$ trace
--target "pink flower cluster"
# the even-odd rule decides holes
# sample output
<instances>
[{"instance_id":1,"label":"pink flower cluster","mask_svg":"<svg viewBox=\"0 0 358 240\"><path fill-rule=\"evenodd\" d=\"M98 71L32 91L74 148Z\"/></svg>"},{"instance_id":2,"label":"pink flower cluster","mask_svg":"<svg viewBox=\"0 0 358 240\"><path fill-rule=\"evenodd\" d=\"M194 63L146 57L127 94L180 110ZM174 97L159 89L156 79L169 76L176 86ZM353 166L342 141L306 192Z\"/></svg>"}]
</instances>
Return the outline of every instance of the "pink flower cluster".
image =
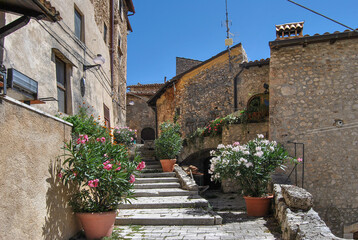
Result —
<instances>
[{"instance_id":1,"label":"pink flower cluster","mask_svg":"<svg viewBox=\"0 0 358 240\"><path fill-rule=\"evenodd\" d=\"M97 142L101 141L103 144L106 140L105 137L101 137L103 138L97 138L96 140Z\"/></svg>"},{"instance_id":2,"label":"pink flower cluster","mask_svg":"<svg viewBox=\"0 0 358 240\"><path fill-rule=\"evenodd\" d=\"M131 184L135 182L135 177L132 173L130 176L129 184L130 182Z\"/></svg>"},{"instance_id":3,"label":"pink flower cluster","mask_svg":"<svg viewBox=\"0 0 358 240\"><path fill-rule=\"evenodd\" d=\"M110 161L108 160L102 164L105 166L103 168L109 171L110 170L112 169L113 164L110 164Z\"/></svg>"},{"instance_id":4,"label":"pink flower cluster","mask_svg":"<svg viewBox=\"0 0 358 240\"><path fill-rule=\"evenodd\" d=\"M77 140L77 144L86 144L84 143L88 142L88 135L79 135L79 138Z\"/></svg>"},{"instance_id":5,"label":"pink flower cluster","mask_svg":"<svg viewBox=\"0 0 358 240\"><path fill-rule=\"evenodd\" d=\"M91 187L97 187L98 185L99 179L95 179L93 180L89 180L88 182L88 186Z\"/></svg>"},{"instance_id":6,"label":"pink flower cluster","mask_svg":"<svg viewBox=\"0 0 358 240\"><path fill-rule=\"evenodd\" d=\"M117 164L119 165L118 168L115 169L115 171L119 171L121 168L121 164L119 163Z\"/></svg>"},{"instance_id":7,"label":"pink flower cluster","mask_svg":"<svg viewBox=\"0 0 358 240\"><path fill-rule=\"evenodd\" d=\"M136 169L137 170L141 171L141 170L145 168L146 166L144 161L140 162L142 163L139 163Z\"/></svg>"},{"instance_id":8,"label":"pink flower cluster","mask_svg":"<svg viewBox=\"0 0 358 240\"><path fill-rule=\"evenodd\" d=\"M298 158L297 161L299 162L303 162L303 159L302 158Z\"/></svg>"}]
</instances>

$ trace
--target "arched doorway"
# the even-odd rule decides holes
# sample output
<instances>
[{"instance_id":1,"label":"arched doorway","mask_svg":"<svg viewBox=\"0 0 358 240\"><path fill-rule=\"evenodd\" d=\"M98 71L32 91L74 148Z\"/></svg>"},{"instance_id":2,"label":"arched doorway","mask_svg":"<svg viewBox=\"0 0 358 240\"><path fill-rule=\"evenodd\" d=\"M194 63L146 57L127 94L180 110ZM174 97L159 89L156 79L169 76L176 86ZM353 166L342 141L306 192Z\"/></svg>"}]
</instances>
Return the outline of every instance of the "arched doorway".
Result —
<instances>
[{"instance_id":1,"label":"arched doorway","mask_svg":"<svg viewBox=\"0 0 358 240\"><path fill-rule=\"evenodd\" d=\"M144 128L141 132L141 141L142 145L145 141L151 141L155 140L155 132L153 128L147 127L148 128Z\"/></svg>"}]
</instances>

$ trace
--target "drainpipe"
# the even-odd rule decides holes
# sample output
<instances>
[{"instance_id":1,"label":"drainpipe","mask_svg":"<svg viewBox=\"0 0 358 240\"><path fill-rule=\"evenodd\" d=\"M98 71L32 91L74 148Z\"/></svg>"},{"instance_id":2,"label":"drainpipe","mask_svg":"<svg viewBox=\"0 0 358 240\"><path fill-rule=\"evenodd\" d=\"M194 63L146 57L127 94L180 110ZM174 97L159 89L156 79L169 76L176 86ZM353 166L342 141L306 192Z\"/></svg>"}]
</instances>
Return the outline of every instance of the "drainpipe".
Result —
<instances>
[{"instance_id":1,"label":"drainpipe","mask_svg":"<svg viewBox=\"0 0 358 240\"><path fill-rule=\"evenodd\" d=\"M238 95L237 97L238 93L237 84L239 76L242 72L244 70L244 66L243 68L242 66L239 72L234 78L234 111L237 111L238 110L238 106L237 101Z\"/></svg>"},{"instance_id":2,"label":"drainpipe","mask_svg":"<svg viewBox=\"0 0 358 240\"><path fill-rule=\"evenodd\" d=\"M111 91L113 97L114 91L113 92L114 87L114 0L110 0L110 38L110 62L111 80Z\"/></svg>"}]
</instances>

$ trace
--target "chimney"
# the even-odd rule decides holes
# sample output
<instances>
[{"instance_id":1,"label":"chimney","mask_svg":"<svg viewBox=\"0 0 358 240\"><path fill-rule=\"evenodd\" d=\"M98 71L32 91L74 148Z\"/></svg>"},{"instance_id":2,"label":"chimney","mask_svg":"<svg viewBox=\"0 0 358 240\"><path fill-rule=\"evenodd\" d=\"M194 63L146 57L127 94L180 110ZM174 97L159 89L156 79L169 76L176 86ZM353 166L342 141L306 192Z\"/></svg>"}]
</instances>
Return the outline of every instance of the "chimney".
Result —
<instances>
[{"instance_id":1,"label":"chimney","mask_svg":"<svg viewBox=\"0 0 358 240\"><path fill-rule=\"evenodd\" d=\"M164 83L166 83L167 77L165 75L164 79Z\"/></svg>"},{"instance_id":2,"label":"chimney","mask_svg":"<svg viewBox=\"0 0 358 240\"><path fill-rule=\"evenodd\" d=\"M303 35L303 31L304 21L301 22L291 23L276 25L276 40L291 39L291 38L302 37Z\"/></svg>"}]
</instances>

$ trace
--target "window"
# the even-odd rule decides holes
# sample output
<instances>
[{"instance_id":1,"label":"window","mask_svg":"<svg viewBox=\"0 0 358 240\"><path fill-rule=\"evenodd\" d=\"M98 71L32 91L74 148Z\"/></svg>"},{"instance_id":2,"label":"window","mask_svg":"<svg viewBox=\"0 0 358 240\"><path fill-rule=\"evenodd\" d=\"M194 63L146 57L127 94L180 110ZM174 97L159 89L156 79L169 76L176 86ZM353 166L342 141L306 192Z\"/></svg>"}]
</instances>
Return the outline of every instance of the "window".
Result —
<instances>
[{"instance_id":1,"label":"window","mask_svg":"<svg viewBox=\"0 0 358 240\"><path fill-rule=\"evenodd\" d=\"M121 35L118 35L118 56L120 59L123 54L121 47Z\"/></svg>"},{"instance_id":2,"label":"window","mask_svg":"<svg viewBox=\"0 0 358 240\"><path fill-rule=\"evenodd\" d=\"M253 120L258 121L263 119L269 115L269 95L265 93L263 94L257 94L250 98L247 105L247 111L249 120Z\"/></svg>"},{"instance_id":3,"label":"window","mask_svg":"<svg viewBox=\"0 0 358 240\"><path fill-rule=\"evenodd\" d=\"M57 92L58 106L58 110L59 112L68 113L67 110L67 90L66 71L66 65L63 61L56 57L55 59L56 69Z\"/></svg>"},{"instance_id":4,"label":"window","mask_svg":"<svg viewBox=\"0 0 358 240\"><path fill-rule=\"evenodd\" d=\"M75 34L77 38L83 42L84 42L84 25L83 16L75 7L74 11L74 15L75 29Z\"/></svg>"},{"instance_id":5,"label":"window","mask_svg":"<svg viewBox=\"0 0 358 240\"><path fill-rule=\"evenodd\" d=\"M104 42L107 43L107 26L104 22L104 27L103 32Z\"/></svg>"},{"instance_id":6,"label":"window","mask_svg":"<svg viewBox=\"0 0 358 240\"><path fill-rule=\"evenodd\" d=\"M108 107L104 104L103 103L104 111L104 115L105 125L109 130L110 126L110 112Z\"/></svg>"}]
</instances>

